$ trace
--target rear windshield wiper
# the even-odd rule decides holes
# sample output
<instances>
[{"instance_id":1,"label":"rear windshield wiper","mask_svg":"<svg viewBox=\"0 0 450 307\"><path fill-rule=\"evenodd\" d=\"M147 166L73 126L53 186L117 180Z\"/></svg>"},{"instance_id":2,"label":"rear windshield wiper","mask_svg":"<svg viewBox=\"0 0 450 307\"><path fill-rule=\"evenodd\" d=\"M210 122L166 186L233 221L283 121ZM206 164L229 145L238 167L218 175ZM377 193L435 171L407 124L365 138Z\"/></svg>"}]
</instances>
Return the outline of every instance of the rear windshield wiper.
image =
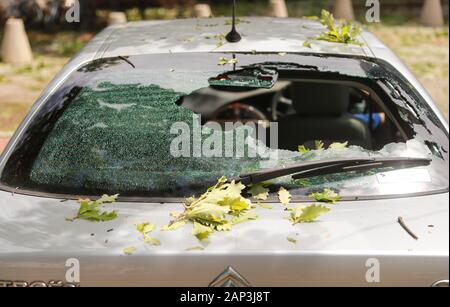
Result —
<instances>
[{"instance_id":1,"label":"rear windshield wiper","mask_svg":"<svg viewBox=\"0 0 450 307\"><path fill-rule=\"evenodd\" d=\"M421 166L427 166L431 163L432 159L421 158L387 157L383 157L379 158L344 159L342 159L315 161L296 164L271 169L263 170L257 172L240 175L236 180L246 185L255 184L281 177L292 175L292 179L296 179L347 172L369 170L380 168L385 168L394 167L397 169L409 168Z\"/></svg>"}]
</instances>

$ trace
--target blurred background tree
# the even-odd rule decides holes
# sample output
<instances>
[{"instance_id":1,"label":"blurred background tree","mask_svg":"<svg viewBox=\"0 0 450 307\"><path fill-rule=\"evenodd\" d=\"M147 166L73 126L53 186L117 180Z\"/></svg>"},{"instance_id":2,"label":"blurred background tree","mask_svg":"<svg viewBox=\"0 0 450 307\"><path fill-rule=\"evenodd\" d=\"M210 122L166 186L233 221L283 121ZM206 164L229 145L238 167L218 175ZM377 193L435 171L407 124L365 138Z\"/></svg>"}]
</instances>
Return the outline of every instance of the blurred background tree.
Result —
<instances>
[{"instance_id":1,"label":"blurred background tree","mask_svg":"<svg viewBox=\"0 0 450 307\"><path fill-rule=\"evenodd\" d=\"M200 3L210 5L213 16L229 16L231 0L79 0L81 9L81 24L69 24L64 21L65 9L75 0L0 0L0 25L4 22L6 16L12 16L21 17L25 21L27 28L49 30L62 30L60 28L76 30L100 29L106 25L108 12L115 11L121 11L125 12L129 20L160 19L170 19L194 16L194 5ZM381 0L382 20L384 24L402 24L419 20L423 6L425 0ZM331 11L336 0L285 0L290 17L300 17L320 14L321 9L325 8ZM269 8L269 0L239 0L237 9L240 16L264 16L270 15ZM365 22L364 17L367 9L365 0L353 0L354 13L358 21ZM442 0L444 18L448 23L448 16L449 0Z\"/></svg>"}]
</instances>

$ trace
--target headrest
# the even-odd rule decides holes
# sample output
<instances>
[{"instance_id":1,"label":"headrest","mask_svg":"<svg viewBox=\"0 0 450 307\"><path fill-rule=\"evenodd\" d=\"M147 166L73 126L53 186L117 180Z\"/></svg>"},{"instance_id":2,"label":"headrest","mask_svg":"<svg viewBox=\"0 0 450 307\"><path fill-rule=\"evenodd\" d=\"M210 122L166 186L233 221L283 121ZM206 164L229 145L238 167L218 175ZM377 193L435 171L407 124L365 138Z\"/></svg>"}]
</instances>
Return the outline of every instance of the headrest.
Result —
<instances>
[{"instance_id":1,"label":"headrest","mask_svg":"<svg viewBox=\"0 0 450 307\"><path fill-rule=\"evenodd\" d=\"M298 82L293 82L291 88L291 93L294 107L298 115L303 116L339 116L345 114L349 109L350 91L348 87L339 85L320 83Z\"/></svg>"}]
</instances>

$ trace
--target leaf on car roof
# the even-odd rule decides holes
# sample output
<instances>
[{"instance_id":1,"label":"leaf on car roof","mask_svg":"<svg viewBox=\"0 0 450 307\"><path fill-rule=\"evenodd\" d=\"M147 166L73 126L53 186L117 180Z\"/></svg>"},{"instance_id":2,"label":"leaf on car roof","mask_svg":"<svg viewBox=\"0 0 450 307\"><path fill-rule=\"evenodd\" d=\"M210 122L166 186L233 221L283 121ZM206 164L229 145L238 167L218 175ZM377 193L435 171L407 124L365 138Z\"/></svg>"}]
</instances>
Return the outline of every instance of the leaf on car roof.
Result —
<instances>
[{"instance_id":1,"label":"leaf on car roof","mask_svg":"<svg viewBox=\"0 0 450 307\"><path fill-rule=\"evenodd\" d=\"M224 45L225 43L225 34L221 33L220 34L214 35L214 39L216 39L216 45L218 48Z\"/></svg>"},{"instance_id":2,"label":"leaf on car roof","mask_svg":"<svg viewBox=\"0 0 450 307\"><path fill-rule=\"evenodd\" d=\"M330 211L330 209L324 206L318 205L312 204L314 205L306 206L297 206L299 207L289 209L290 213L289 219L294 225L300 223L309 223L314 222L317 218L326 213Z\"/></svg>"},{"instance_id":3,"label":"leaf on car roof","mask_svg":"<svg viewBox=\"0 0 450 307\"><path fill-rule=\"evenodd\" d=\"M224 57L220 57L218 63L218 65L224 66L224 65L228 64L228 59Z\"/></svg>"},{"instance_id":4,"label":"leaf on car roof","mask_svg":"<svg viewBox=\"0 0 450 307\"><path fill-rule=\"evenodd\" d=\"M118 194L110 196L108 195L103 195L99 200L93 201L89 199L80 199L79 201L80 207L77 216L71 219L67 219L65 220L72 221L77 219L81 219L94 222L104 222L113 220L117 218L117 212L115 211L106 212L99 209L99 206L106 204L115 202L119 195Z\"/></svg>"},{"instance_id":5,"label":"leaf on car roof","mask_svg":"<svg viewBox=\"0 0 450 307\"><path fill-rule=\"evenodd\" d=\"M288 192L285 188L281 187L278 193L278 195L279 199L282 204L287 205L289 204L292 197L289 191Z\"/></svg>"},{"instance_id":6,"label":"leaf on car roof","mask_svg":"<svg viewBox=\"0 0 450 307\"><path fill-rule=\"evenodd\" d=\"M324 189L323 192L316 192L309 195L309 197L314 199L319 202L328 203L334 204L335 203L341 200L341 196L339 194L332 190L327 188L328 189Z\"/></svg>"},{"instance_id":7,"label":"leaf on car roof","mask_svg":"<svg viewBox=\"0 0 450 307\"><path fill-rule=\"evenodd\" d=\"M223 65L232 64L237 64L238 62L237 58L227 59L229 58L224 57L220 57L218 63L218 65L225 66Z\"/></svg>"},{"instance_id":8,"label":"leaf on car roof","mask_svg":"<svg viewBox=\"0 0 450 307\"><path fill-rule=\"evenodd\" d=\"M244 23L249 24L250 22L250 21L238 18L235 19L235 24L238 25L241 23ZM227 19L226 21L225 19L224 25L228 26L232 25L233 21L232 19Z\"/></svg>"},{"instance_id":9,"label":"leaf on car roof","mask_svg":"<svg viewBox=\"0 0 450 307\"><path fill-rule=\"evenodd\" d=\"M325 32L315 39L335 43L350 44L362 46L362 43L356 39L361 34L362 30L361 26L351 21L341 20L337 22L332 14L326 10L322 10L320 21L326 28Z\"/></svg>"}]
</instances>

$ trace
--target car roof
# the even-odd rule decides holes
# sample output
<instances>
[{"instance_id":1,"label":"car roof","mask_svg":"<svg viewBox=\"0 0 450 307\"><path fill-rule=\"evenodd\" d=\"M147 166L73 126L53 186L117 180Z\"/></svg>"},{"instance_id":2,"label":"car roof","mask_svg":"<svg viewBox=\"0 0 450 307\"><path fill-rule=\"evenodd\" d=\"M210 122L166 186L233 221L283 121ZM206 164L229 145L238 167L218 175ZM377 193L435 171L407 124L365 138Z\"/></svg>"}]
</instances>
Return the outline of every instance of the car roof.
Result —
<instances>
[{"instance_id":1,"label":"car roof","mask_svg":"<svg viewBox=\"0 0 450 307\"><path fill-rule=\"evenodd\" d=\"M231 29L230 18L186 19L134 22L110 27L98 36L97 44L93 45L91 51L97 52L97 56L102 58L131 55L167 53L204 52L305 52L315 54L336 54L356 56L373 57L372 51L362 35L360 39L363 43L362 45L340 44L323 41L315 40L326 28L318 21L307 19L274 18L264 17L246 17L239 19L237 27L239 32L242 36L242 40L237 43L228 43L223 38ZM311 42L311 48L304 46L306 41Z\"/></svg>"}]
</instances>

